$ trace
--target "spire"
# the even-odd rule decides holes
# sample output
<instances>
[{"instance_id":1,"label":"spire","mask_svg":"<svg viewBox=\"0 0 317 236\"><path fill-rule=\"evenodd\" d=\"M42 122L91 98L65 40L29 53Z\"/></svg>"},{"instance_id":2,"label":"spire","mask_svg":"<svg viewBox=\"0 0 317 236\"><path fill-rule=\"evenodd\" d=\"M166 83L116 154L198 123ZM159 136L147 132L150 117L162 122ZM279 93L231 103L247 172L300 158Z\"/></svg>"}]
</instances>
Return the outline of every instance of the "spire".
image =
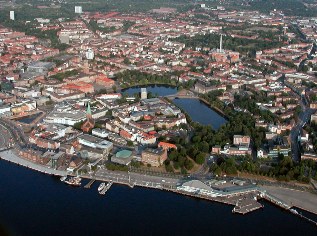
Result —
<instances>
[{"instance_id":1,"label":"spire","mask_svg":"<svg viewBox=\"0 0 317 236\"><path fill-rule=\"evenodd\" d=\"M88 101L87 112L86 110L86 115L91 115L91 111L90 104Z\"/></svg>"}]
</instances>

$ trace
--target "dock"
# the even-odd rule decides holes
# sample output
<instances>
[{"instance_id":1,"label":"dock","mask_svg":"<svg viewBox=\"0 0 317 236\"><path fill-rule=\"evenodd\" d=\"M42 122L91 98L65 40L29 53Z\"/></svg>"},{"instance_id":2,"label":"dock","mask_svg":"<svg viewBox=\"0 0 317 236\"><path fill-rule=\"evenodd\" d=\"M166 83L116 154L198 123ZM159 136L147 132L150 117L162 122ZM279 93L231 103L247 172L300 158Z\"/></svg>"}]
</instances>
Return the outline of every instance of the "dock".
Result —
<instances>
[{"instance_id":1,"label":"dock","mask_svg":"<svg viewBox=\"0 0 317 236\"><path fill-rule=\"evenodd\" d=\"M312 223L317 226L317 222L305 216L301 213L296 211L297 210L290 210L292 211L289 211L295 215L297 215L311 223Z\"/></svg>"},{"instance_id":2,"label":"dock","mask_svg":"<svg viewBox=\"0 0 317 236\"><path fill-rule=\"evenodd\" d=\"M83 187L89 189L96 180L94 179L92 179Z\"/></svg>"},{"instance_id":3,"label":"dock","mask_svg":"<svg viewBox=\"0 0 317 236\"><path fill-rule=\"evenodd\" d=\"M232 212L234 213L238 213L243 215L253 211L257 210L264 207L263 206L263 205L258 202L257 201L253 199L247 198L244 197L243 199L239 199L236 204Z\"/></svg>"}]
</instances>

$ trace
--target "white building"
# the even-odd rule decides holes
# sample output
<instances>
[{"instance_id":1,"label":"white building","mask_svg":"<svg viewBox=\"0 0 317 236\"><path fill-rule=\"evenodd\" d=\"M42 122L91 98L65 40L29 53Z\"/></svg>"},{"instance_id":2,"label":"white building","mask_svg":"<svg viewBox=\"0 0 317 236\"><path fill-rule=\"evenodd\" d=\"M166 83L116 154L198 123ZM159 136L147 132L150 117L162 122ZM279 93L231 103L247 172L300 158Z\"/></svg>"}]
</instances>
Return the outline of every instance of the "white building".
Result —
<instances>
[{"instance_id":1,"label":"white building","mask_svg":"<svg viewBox=\"0 0 317 236\"><path fill-rule=\"evenodd\" d=\"M15 12L14 11L10 11L10 20L15 20Z\"/></svg>"},{"instance_id":2,"label":"white building","mask_svg":"<svg viewBox=\"0 0 317 236\"><path fill-rule=\"evenodd\" d=\"M80 14L82 14L82 6L75 6L75 13Z\"/></svg>"},{"instance_id":3,"label":"white building","mask_svg":"<svg viewBox=\"0 0 317 236\"><path fill-rule=\"evenodd\" d=\"M122 97L123 96L119 93L114 93L110 94L103 94L96 96L97 101L99 99L110 100L121 99Z\"/></svg>"},{"instance_id":4,"label":"white building","mask_svg":"<svg viewBox=\"0 0 317 236\"><path fill-rule=\"evenodd\" d=\"M7 114L11 115L10 109L11 110L10 106L6 105L2 105L4 106L0 106L0 117L5 116L5 114Z\"/></svg>"},{"instance_id":5,"label":"white building","mask_svg":"<svg viewBox=\"0 0 317 236\"><path fill-rule=\"evenodd\" d=\"M141 88L141 99L147 99L147 92L146 88Z\"/></svg>"},{"instance_id":6,"label":"white building","mask_svg":"<svg viewBox=\"0 0 317 236\"><path fill-rule=\"evenodd\" d=\"M93 136L91 135L85 134L78 137L78 142L83 145L89 147L96 149L100 149L104 150L107 154L111 151L113 147L113 143L109 141L104 140Z\"/></svg>"},{"instance_id":7,"label":"white building","mask_svg":"<svg viewBox=\"0 0 317 236\"><path fill-rule=\"evenodd\" d=\"M107 138L109 134L110 133L106 131L106 130L98 128L94 128L96 129L92 129L92 135L102 138Z\"/></svg>"},{"instance_id":8,"label":"white building","mask_svg":"<svg viewBox=\"0 0 317 236\"><path fill-rule=\"evenodd\" d=\"M215 197L223 195L217 191L213 189L209 186L202 182L198 180L192 180L182 184L182 185L177 187L177 190L179 190L191 193L195 193L208 196Z\"/></svg>"},{"instance_id":9,"label":"white building","mask_svg":"<svg viewBox=\"0 0 317 236\"><path fill-rule=\"evenodd\" d=\"M86 53L86 58L89 60L93 60L94 58L94 51L92 49L88 49Z\"/></svg>"},{"instance_id":10,"label":"white building","mask_svg":"<svg viewBox=\"0 0 317 236\"><path fill-rule=\"evenodd\" d=\"M56 107L53 111L44 118L44 122L51 123L61 124L66 125L72 126L76 123L83 121L86 119L86 115L85 112L79 110L75 110L70 106L59 106L61 107Z\"/></svg>"}]
</instances>

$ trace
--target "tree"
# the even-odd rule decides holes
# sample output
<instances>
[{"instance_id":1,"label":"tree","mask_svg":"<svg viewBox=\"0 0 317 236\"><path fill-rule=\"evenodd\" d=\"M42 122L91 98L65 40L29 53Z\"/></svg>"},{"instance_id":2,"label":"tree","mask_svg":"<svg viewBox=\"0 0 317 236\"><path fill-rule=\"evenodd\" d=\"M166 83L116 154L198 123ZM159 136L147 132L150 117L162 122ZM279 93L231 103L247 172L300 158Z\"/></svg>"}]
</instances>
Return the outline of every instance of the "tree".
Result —
<instances>
[{"instance_id":1,"label":"tree","mask_svg":"<svg viewBox=\"0 0 317 236\"><path fill-rule=\"evenodd\" d=\"M124 64L129 65L131 64L130 60L126 57L123 62Z\"/></svg>"},{"instance_id":2,"label":"tree","mask_svg":"<svg viewBox=\"0 0 317 236\"><path fill-rule=\"evenodd\" d=\"M196 156L195 160L197 164L203 164L205 160L205 154L204 153L200 153Z\"/></svg>"},{"instance_id":3,"label":"tree","mask_svg":"<svg viewBox=\"0 0 317 236\"><path fill-rule=\"evenodd\" d=\"M127 143L128 146L133 146L133 142L130 140L128 140Z\"/></svg>"},{"instance_id":4,"label":"tree","mask_svg":"<svg viewBox=\"0 0 317 236\"><path fill-rule=\"evenodd\" d=\"M194 165L192 161L191 160L187 158L185 161L184 166L187 170L191 170L192 169Z\"/></svg>"}]
</instances>

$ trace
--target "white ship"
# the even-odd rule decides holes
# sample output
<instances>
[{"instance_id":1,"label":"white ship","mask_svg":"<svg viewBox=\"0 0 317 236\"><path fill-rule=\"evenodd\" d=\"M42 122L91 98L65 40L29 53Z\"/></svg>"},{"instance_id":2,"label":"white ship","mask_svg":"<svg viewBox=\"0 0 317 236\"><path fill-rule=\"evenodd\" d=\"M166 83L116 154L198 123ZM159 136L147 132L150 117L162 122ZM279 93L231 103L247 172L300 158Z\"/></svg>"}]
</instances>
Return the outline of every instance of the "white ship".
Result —
<instances>
[{"instance_id":1,"label":"white ship","mask_svg":"<svg viewBox=\"0 0 317 236\"><path fill-rule=\"evenodd\" d=\"M103 182L99 185L98 190L98 192L102 191L105 187L107 185Z\"/></svg>"},{"instance_id":2,"label":"white ship","mask_svg":"<svg viewBox=\"0 0 317 236\"><path fill-rule=\"evenodd\" d=\"M104 195L105 195L105 193L109 190L113 183L111 180L110 182L108 182L106 186L100 191L99 190L99 194Z\"/></svg>"}]
</instances>

